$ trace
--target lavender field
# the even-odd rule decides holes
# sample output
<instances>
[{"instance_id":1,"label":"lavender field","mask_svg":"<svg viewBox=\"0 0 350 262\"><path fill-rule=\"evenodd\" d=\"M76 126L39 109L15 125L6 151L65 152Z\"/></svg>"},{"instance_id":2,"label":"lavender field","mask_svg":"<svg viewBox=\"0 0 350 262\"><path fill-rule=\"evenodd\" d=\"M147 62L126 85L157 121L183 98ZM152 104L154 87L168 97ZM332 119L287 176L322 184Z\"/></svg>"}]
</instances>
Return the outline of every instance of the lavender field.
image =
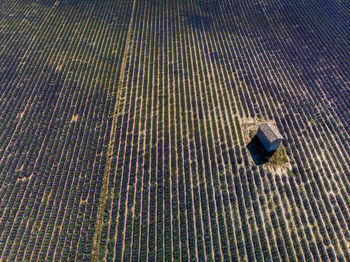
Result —
<instances>
[{"instance_id":1,"label":"lavender field","mask_svg":"<svg viewBox=\"0 0 350 262\"><path fill-rule=\"evenodd\" d=\"M108 0L0 0L0 261L316 261L350 261L350 0ZM274 123L284 138L283 144L267 163L256 165L247 147L258 126L264 122Z\"/></svg>"}]
</instances>

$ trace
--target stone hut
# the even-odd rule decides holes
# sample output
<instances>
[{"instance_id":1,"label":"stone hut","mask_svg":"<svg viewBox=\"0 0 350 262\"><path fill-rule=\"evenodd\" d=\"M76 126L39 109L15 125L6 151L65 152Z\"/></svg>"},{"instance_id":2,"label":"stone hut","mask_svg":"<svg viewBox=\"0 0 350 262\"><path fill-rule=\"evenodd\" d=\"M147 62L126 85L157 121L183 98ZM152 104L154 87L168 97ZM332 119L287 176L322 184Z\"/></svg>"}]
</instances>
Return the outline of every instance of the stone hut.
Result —
<instances>
[{"instance_id":1,"label":"stone hut","mask_svg":"<svg viewBox=\"0 0 350 262\"><path fill-rule=\"evenodd\" d=\"M265 123L260 125L256 134L259 139L267 151L268 152L274 151L277 150L283 138L279 132L276 127L269 123Z\"/></svg>"}]
</instances>

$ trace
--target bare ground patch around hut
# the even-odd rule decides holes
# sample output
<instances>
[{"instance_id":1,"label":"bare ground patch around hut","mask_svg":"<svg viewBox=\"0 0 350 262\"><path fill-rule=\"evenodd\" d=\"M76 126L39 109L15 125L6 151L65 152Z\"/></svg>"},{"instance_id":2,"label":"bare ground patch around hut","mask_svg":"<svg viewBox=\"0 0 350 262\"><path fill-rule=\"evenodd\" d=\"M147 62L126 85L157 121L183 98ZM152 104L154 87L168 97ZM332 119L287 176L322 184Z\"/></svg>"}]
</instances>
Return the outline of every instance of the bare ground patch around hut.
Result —
<instances>
[{"instance_id":1,"label":"bare ground patch around hut","mask_svg":"<svg viewBox=\"0 0 350 262\"><path fill-rule=\"evenodd\" d=\"M270 153L266 152L258 138L256 136L257 131L260 125L264 123L270 123L275 125L275 121L265 119L243 118L241 121L244 143L251 156L250 160L252 164L264 165L268 171L273 172L279 174L286 173L291 169L291 165L283 141L277 150Z\"/></svg>"}]
</instances>

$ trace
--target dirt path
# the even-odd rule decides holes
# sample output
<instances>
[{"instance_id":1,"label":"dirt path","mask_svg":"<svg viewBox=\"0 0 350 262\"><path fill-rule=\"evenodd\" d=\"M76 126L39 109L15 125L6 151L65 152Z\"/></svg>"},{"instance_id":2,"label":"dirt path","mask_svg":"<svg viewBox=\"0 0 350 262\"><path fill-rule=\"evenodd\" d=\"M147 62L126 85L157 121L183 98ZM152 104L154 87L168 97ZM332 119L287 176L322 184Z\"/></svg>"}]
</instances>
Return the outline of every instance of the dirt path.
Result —
<instances>
[{"instance_id":1,"label":"dirt path","mask_svg":"<svg viewBox=\"0 0 350 262\"><path fill-rule=\"evenodd\" d=\"M97 214L96 227L93 239L93 245L92 252L91 261L98 261L99 257L100 247L100 243L103 226L103 222L104 212L108 195L108 189L109 177L111 166L113 154L116 133L117 121L118 114L119 110L120 90L124 83L124 79L123 76L125 72L127 57L129 50L130 41L131 37L131 31L133 22L135 6L136 6L136 0L134 0L128 29L126 42L125 45L125 49L123 54L122 63L119 82L117 88L117 96L114 111L111 130L109 143L107 153L107 157L105 170L103 180Z\"/></svg>"}]
</instances>

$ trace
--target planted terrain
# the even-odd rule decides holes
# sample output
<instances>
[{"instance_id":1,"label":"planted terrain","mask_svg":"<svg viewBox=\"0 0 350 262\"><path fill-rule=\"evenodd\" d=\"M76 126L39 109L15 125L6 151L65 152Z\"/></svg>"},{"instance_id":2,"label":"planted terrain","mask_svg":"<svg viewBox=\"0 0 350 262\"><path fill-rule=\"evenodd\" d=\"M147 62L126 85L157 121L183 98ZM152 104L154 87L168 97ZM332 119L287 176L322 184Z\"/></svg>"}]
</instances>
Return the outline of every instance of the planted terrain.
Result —
<instances>
[{"instance_id":1,"label":"planted terrain","mask_svg":"<svg viewBox=\"0 0 350 262\"><path fill-rule=\"evenodd\" d=\"M208 261L350 261L350 78L350 5L348 1L204 0L179 1L117 0L110 1L52 0L27 1L19 0L5 0L0 3L0 261L51 261L55 260L128 261ZM256 165L246 147L258 125L265 121L274 122L284 138L283 144L266 164Z\"/></svg>"}]
</instances>

